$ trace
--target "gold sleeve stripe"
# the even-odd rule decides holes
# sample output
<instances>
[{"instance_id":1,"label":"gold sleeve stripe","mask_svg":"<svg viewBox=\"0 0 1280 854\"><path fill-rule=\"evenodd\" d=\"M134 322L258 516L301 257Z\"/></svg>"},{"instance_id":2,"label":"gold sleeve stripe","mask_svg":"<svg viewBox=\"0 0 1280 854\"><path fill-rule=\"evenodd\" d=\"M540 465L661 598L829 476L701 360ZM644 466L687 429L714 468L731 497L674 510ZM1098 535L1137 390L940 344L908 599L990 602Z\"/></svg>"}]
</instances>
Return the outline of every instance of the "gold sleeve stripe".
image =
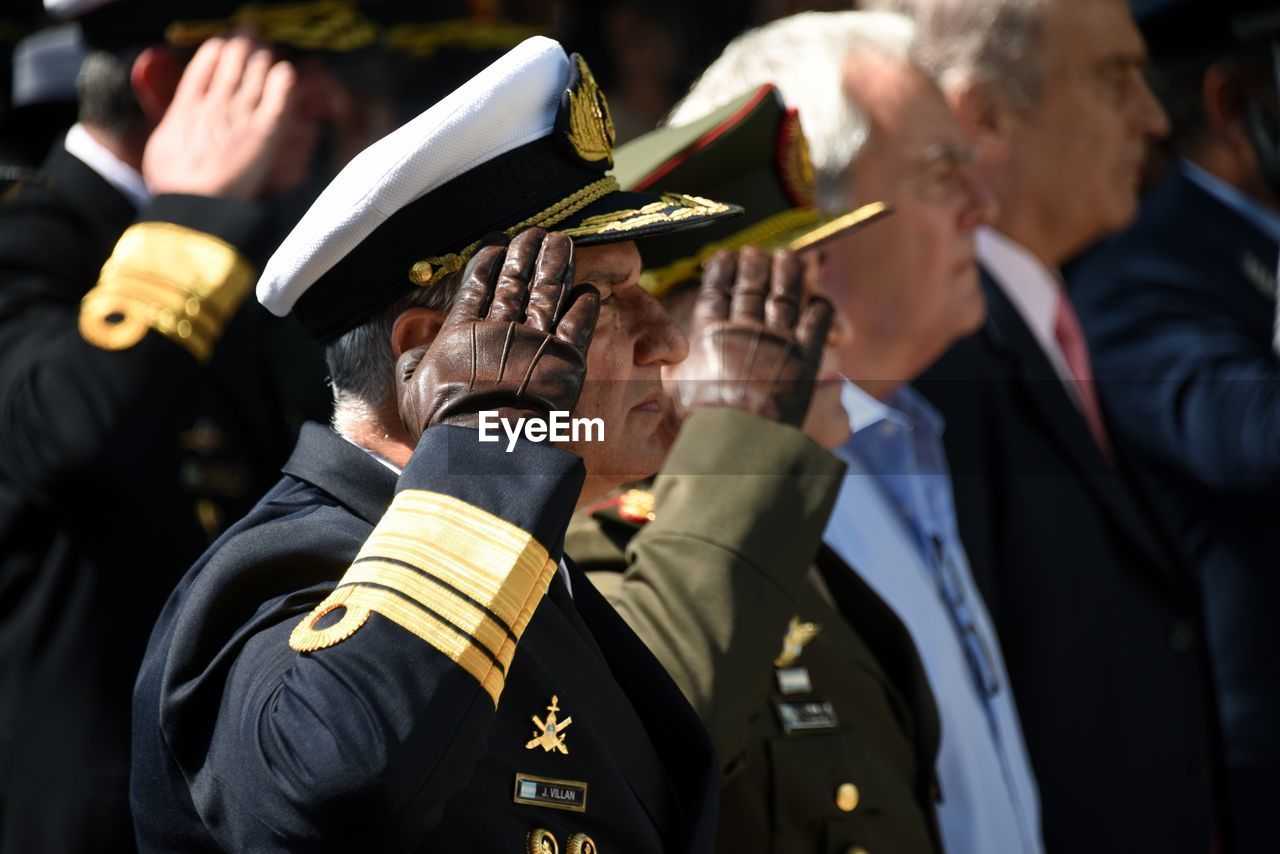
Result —
<instances>
[{"instance_id":1,"label":"gold sleeve stripe","mask_svg":"<svg viewBox=\"0 0 1280 854\"><path fill-rule=\"evenodd\" d=\"M530 533L453 497L419 490L407 490L398 494L335 590L291 633L290 646L301 652L312 652L346 640L366 622L369 612L376 611L420 637L465 668L490 694L496 704L517 644L559 566ZM314 628L321 617L341 606L347 610L337 622L323 629Z\"/></svg>"},{"instance_id":2,"label":"gold sleeve stripe","mask_svg":"<svg viewBox=\"0 0 1280 854\"><path fill-rule=\"evenodd\" d=\"M391 507L355 559L389 559L411 565L493 613L502 624L511 629L534 589L548 556L546 550L528 533L492 515L450 497L423 491L407 490L396 496Z\"/></svg>"},{"instance_id":3,"label":"gold sleeve stripe","mask_svg":"<svg viewBox=\"0 0 1280 854\"><path fill-rule=\"evenodd\" d=\"M338 588L292 631L290 646L298 652L310 652L330 646L348 638L365 623L371 613L376 612L417 636L454 661L481 684L496 705L505 681L504 670L488 651L476 645L465 635L395 592L384 588L361 585L349 585ZM322 616L340 606L347 609L338 622L321 630L313 629L314 623Z\"/></svg>"},{"instance_id":4,"label":"gold sleeve stripe","mask_svg":"<svg viewBox=\"0 0 1280 854\"><path fill-rule=\"evenodd\" d=\"M508 629L491 618L485 609L445 591L414 570L376 560L367 560L353 565L343 578L342 584L368 584L386 587L401 593L440 617L475 641L496 658L507 641L518 639Z\"/></svg>"},{"instance_id":5,"label":"gold sleeve stripe","mask_svg":"<svg viewBox=\"0 0 1280 854\"><path fill-rule=\"evenodd\" d=\"M156 330L185 348L200 361L208 360L227 323L247 297L254 283L254 270L233 246L208 234L171 223L137 223L124 232L102 270L97 284L82 300L79 325L84 340L102 349L120 350L135 346L149 330Z\"/></svg>"},{"instance_id":6,"label":"gold sleeve stripe","mask_svg":"<svg viewBox=\"0 0 1280 854\"><path fill-rule=\"evenodd\" d=\"M377 557L370 556L359 558L353 562L352 572L358 564L377 563L400 568L416 574L421 580L438 587L462 599L482 612L510 637L516 639L512 628L504 619L494 612L485 604L477 601L463 591L436 577L425 572L417 566L395 558Z\"/></svg>"}]
</instances>

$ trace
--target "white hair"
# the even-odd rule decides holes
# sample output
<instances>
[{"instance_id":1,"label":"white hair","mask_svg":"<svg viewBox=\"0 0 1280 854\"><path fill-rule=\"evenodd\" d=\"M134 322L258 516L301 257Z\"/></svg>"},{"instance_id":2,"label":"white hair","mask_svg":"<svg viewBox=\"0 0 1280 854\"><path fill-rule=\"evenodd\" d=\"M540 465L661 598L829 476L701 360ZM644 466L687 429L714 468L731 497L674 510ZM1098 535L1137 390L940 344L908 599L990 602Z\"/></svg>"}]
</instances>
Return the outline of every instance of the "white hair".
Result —
<instances>
[{"instance_id":1,"label":"white hair","mask_svg":"<svg viewBox=\"0 0 1280 854\"><path fill-rule=\"evenodd\" d=\"M697 120L765 83L774 84L787 106L797 110L808 142L815 173L818 206L829 211L844 209L850 204L844 178L868 140L870 124L864 111L847 96L842 83L844 63L852 55L901 62L909 61L916 30L910 19L891 13L851 11L847 12L808 12L787 17L747 32L733 40L703 74L667 118L667 125L685 125Z\"/></svg>"},{"instance_id":2,"label":"white hair","mask_svg":"<svg viewBox=\"0 0 1280 854\"><path fill-rule=\"evenodd\" d=\"M908 15L920 27L915 56L922 66L940 85L981 83L998 87L1018 106L1030 106L1038 97L1043 81L1043 29L1047 0L866 0L869 7Z\"/></svg>"}]
</instances>

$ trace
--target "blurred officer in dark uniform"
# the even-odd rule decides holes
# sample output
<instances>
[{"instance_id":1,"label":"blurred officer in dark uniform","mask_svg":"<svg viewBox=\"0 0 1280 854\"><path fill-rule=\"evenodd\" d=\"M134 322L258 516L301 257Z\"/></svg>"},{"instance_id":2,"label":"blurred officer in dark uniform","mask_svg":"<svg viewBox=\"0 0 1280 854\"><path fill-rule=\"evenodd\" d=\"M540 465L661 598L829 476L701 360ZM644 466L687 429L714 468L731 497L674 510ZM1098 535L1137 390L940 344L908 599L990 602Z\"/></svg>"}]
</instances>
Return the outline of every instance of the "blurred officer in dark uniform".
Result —
<instances>
[{"instance_id":1,"label":"blurred officer in dark uniform","mask_svg":"<svg viewBox=\"0 0 1280 854\"><path fill-rule=\"evenodd\" d=\"M263 472L279 462L261 449L273 429L268 408L243 406L263 374L251 361L226 362L236 340L251 350L258 337L239 311L255 280L256 244L264 233L263 198L298 183L307 167L324 111L326 76L311 64L292 65L249 37L203 39L234 24L232 3L124 2L58 12L77 14L92 52L82 73L81 120L51 153L38 176L11 189L0 209L0 567L0 851L122 851L133 845L127 798L129 696L150 628L176 578L230 519L238 517L269 484ZM281 19L258 21L263 34L316 46ZM178 12L200 16L198 25L174 20Z\"/></svg>"},{"instance_id":2,"label":"blurred officer in dark uniform","mask_svg":"<svg viewBox=\"0 0 1280 854\"><path fill-rule=\"evenodd\" d=\"M1280 505L1280 360L1272 346L1277 257L1280 253L1280 112L1277 108L1280 10L1273 0L1243 0L1214 4L1181 0L1134 3L1155 61L1154 83L1172 122L1174 158L1169 175L1145 202L1135 226L1085 259L1070 282L1094 359L1098 387L1118 442L1131 449L1150 474L1159 501L1196 566L1204 593L1209 646L1218 686L1236 845L1245 852L1280 851L1280 660L1273 652L1280 643L1280 575L1275 570L1280 541L1274 510Z\"/></svg>"},{"instance_id":3,"label":"blurred officer in dark uniform","mask_svg":"<svg viewBox=\"0 0 1280 854\"><path fill-rule=\"evenodd\" d=\"M334 429L308 424L278 485L187 573L156 625L135 692L131 805L145 851L366 851L705 852L712 845L719 779L706 733L669 677L576 567L561 560L564 531L575 506L660 465L661 367L685 357L683 335L641 287L637 238L714 221L739 209L696 197L621 192L610 174L613 122L584 62L547 38L527 40L431 109L357 156L328 187L269 262L258 285L258 298L275 314L293 313L325 347L335 392ZM480 432L485 412L546 420L553 412L603 420L604 434L552 445Z\"/></svg>"},{"instance_id":4,"label":"blurred officer in dark uniform","mask_svg":"<svg viewBox=\"0 0 1280 854\"><path fill-rule=\"evenodd\" d=\"M720 255L748 243L805 251L875 217L885 207L877 202L844 214L821 214L814 205L813 174L799 116L785 107L775 88L766 85L689 124L655 130L618 149L618 172L625 185L653 191L676 186L745 206L743 218L650 240L643 247L648 268L641 281L679 317L694 314L690 358L668 371L675 415L684 419L663 469L652 482L618 492L574 517L565 548L672 674L714 738L724 779L717 851L941 851L934 804L939 715L910 634L888 606L822 539L846 466L825 448L841 445L850 433L836 374L809 395L822 353L813 351L797 256L769 256L757 249ZM770 267L795 270L794 282L778 275L763 289ZM774 373L774 364L807 359L810 372L792 368ZM766 330L753 347L754 317ZM708 264L701 289L696 279L702 261Z\"/></svg>"},{"instance_id":5,"label":"blurred officer in dark uniform","mask_svg":"<svg viewBox=\"0 0 1280 854\"><path fill-rule=\"evenodd\" d=\"M32 74L35 69L28 40L39 28L47 23L41 0L8 0L0 10L0 194L17 181L31 176L43 155L43 149L33 157L32 152L45 136L43 115L31 116L32 110L22 108L41 94L34 91L42 84L57 83L51 80L34 80ZM15 69L18 64L25 65L25 75ZM33 132L33 123L39 126L38 132ZM47 111L36 109L41 114Z\"/></svg>"},{"instance_id":6,"label":"blurred officer in dark uniform","mask_svg":"<svg viewBox=\"0 0 1280 854\"><path fill-rule=\"evenodd\" d=\"M8 113L0 117L0 180L12 181L33 177L53 145L60 142L69 127L75 123L78 109L77 78L85 53L79 25L73 22L45 27L27 36L14 47L12 97Z\"/></svg>"}]
</instances>

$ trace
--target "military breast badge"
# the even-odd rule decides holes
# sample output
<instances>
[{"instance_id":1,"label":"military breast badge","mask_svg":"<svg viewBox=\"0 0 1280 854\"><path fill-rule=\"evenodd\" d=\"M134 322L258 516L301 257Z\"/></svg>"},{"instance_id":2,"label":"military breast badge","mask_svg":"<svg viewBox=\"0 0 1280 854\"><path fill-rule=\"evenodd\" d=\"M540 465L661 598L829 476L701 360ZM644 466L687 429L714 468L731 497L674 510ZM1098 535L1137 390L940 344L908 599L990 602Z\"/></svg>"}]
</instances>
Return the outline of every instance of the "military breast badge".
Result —
<instances>
[{"instance_id":1,"label":"military breast badge","mask_svg":"<svg viewBox=\"0 0 1280 854\"><path fill-rule=\"evenodd\" d=\"M793 616L790 621L787 632L783 641L783 649L773 663L780 668L790 667L802 654L804 646L808 643L820 632L822 627L816 623L802 622L798 616Z\"/></svg>"},{"instance_id":2,"label":"military breast badge","mask_svg":"<svg viewBox=\"0 0 1280 854\"><path fill-rule=\"evenodd\" d=\"M557 721L557 716L560 710L558 706L558 697L553 695L545 721L535 714L530 717L536 728L532 739L527 742L526 749L533 749L540 746L545 752L558 751L566 756L569 752L565 744L563 732L572 722L572 717L567 717L562 721Z\"/></svg>"}]
</instances>

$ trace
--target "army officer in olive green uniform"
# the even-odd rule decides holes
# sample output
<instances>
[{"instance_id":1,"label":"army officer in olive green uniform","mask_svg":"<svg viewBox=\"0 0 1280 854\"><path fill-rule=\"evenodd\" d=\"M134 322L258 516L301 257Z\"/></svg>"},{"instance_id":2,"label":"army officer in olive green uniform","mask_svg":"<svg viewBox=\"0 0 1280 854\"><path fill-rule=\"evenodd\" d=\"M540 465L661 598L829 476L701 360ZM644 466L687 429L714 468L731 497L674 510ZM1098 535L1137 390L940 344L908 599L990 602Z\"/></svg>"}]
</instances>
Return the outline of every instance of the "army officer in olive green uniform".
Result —
<instances>
[{"instance_id":1,"label":"army officer in olive green uniform","mask_svg":"<svg viewBox=\"0 0 1280 854\"><path fill-rule=\"evenodd\" d=\"M757 249L725 254L748 243L802 249L882 214L882 206L871 205L840 217L821 216L815 209L808 153L795 111L787 111L773 87L763 87L694 124L655 131L617 151L617 174L630 187L658 191L675 184L745 206L745 217L645 245L646 285L679 313L694 299L691 356L668 377L674 422L681 425L663 470L651 483L614 494L576 517L565 547L674 677L712 734L725 776L717 849L726 852L936 852L941 850L934 814L934 761L939 737L937 711L912 641L903 625L860 577L822 544L822 535L842 478L843 464L797 427L804 415L766 401L771 372L760 367L759 346L726 347L724 326L740 316L760 315L767 330L785 329L801 301L778 297L779 259L775 256L772 292L754 284L769 257ZM847 423L831 383L817 384L805 431L822 438L824 425ZM707 266L701 291L693 286L703 263Z\"/></svg>"}]
</instances>

